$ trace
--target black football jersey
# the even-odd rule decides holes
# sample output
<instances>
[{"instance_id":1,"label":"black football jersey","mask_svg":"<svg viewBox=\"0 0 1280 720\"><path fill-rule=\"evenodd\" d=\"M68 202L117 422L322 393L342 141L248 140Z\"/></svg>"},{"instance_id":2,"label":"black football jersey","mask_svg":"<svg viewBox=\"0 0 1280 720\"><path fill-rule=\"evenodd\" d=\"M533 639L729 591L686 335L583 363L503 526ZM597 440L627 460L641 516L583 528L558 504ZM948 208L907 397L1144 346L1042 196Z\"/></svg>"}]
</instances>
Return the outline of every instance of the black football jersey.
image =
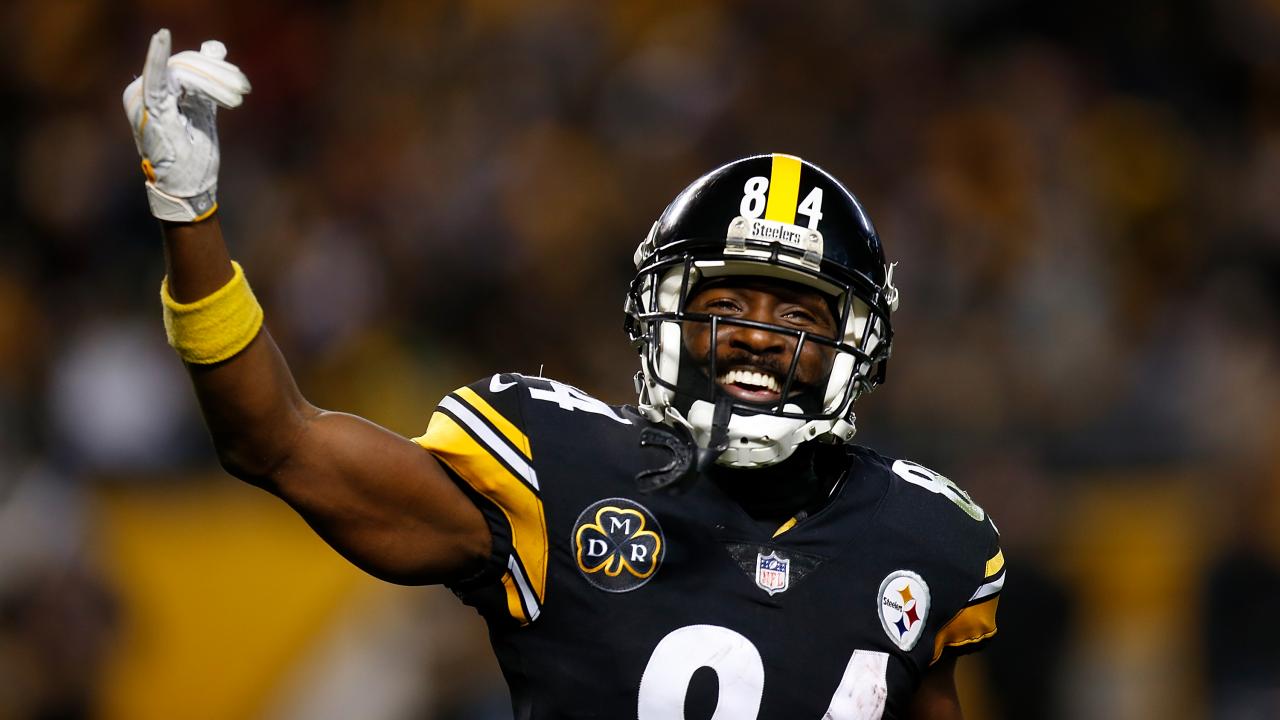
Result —
<instances>
[{"instance_id":1,"label":"black football jersey","mask_svg":"<svg viewBox=\"0 0 1280 720\"><path fill-rule=\"evenodd\" d=\"M602 718L750 720L754 718L853 720L902 717L924 671L945 653L972 651L996 632L995 613L1005 572L996 529L986 514L949 480L921 466L848 445L848 471L832 498L816 512L776 527L755 521L714 483L700 479L681 493L638 493L636 473L670 461L664 450L640 445L640 432L652 424L629 407L610 406L574 388L548 379L503 373L458 390L442 400L418 443L438 457L484 512L494 536L492 563L483 573L452 587L484 616L519 718Z\"/></svg>"}]
</instances>

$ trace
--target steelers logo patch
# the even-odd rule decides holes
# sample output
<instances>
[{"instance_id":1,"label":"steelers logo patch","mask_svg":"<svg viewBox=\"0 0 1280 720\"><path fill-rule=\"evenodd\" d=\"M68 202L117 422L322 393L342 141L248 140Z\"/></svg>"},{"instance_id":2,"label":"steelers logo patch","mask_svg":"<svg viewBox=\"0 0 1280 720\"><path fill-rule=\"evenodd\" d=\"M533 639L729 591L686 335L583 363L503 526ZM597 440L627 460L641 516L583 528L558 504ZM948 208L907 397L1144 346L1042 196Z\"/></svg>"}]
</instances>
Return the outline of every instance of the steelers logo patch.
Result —
<instances>
[{"instance_id":1,"label":"steelers logo patch","mask_svg":"<svg viewBox=\"0 0 1280 720\"><path fill-rule=\"evenodd\" d=\"M899 570L889 574L881 584L878 601L878 611L884 630L895 644L904 651L909 651L917 644L925 625L930 604L930 598L928 586L920 575L908 570Z\"/></svg>"},{"instance_id":2,"label":"steelers logo patch","mask_svg":"<svg viewBox=\"0 0 1280 720\"><path fill-rule=\"evenodd\" d=\"M573 534L573 542L577 567L586 579L597 588L610 592L627 592L641 587L653 577L662 561L665 545L661 530L653 514L640 504L626 498L609 498L594 503L583 511L575 523Z\"/></svg>"}]
</instances>

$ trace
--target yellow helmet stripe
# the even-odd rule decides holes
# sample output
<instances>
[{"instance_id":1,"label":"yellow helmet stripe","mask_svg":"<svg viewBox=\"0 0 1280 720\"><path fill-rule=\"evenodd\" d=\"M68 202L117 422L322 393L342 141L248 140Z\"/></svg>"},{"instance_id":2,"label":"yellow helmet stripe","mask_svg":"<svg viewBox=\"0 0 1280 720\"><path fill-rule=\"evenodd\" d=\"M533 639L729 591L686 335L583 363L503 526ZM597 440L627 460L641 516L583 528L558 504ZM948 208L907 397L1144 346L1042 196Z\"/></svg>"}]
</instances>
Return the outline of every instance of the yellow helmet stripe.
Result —
<instances>
[{"instance_id":1,"label":"yellow helmet stripe","mask_svg":"<svg viewBox=\"0 0 1280 720\"><path fill-rule=\"evenodd\" d=\"M767 203L765 211L765 219L794 225L798 199L801 163L798 157L775 153L772 157L772 164Z\"/></svg>"}]
</instances>

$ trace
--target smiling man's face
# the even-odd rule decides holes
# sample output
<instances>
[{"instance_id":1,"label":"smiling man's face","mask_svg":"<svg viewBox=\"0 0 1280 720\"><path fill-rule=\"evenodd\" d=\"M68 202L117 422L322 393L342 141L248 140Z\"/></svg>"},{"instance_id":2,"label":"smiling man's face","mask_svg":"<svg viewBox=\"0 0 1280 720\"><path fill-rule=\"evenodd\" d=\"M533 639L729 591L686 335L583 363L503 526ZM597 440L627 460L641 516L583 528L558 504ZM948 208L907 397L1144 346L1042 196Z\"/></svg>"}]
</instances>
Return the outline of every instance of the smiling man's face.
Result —
<instances>
[{"instance_id":1,"label":"smiling man's face","mask_svg":"<svg viewBox=\"0 0 1280 720\"><path fill-rule=\"evenodd\" d=\"M830 339L837 337L837 323L829 303L821 293L804 285L774 279L736 276L707 282L697 288L687 304L686 311L765 323ZM736 399L755 404L771 405L778 402L798 343L794 335L726 323L718 325L715 347L716 385ZM830 372L835 353L832 348L807 341L802 348L790 394L793 398L807 392L820 391ZM684 325L685 349L704 372L709 372L711 343L710 323L697 322Z\"/></svg>"}]
</instances>

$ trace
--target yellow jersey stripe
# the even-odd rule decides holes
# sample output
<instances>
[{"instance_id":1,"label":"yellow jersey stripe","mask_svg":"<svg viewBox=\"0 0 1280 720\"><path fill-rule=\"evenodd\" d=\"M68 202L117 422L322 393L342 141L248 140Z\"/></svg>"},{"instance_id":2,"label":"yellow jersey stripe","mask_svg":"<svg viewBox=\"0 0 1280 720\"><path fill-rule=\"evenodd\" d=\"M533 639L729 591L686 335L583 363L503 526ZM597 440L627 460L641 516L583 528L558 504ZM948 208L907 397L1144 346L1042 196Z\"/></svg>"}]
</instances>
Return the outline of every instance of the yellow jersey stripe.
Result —
<instances>
[{"instance_id":1,"label":"yellow jersey stripe","mask_svg":"<svg viewBox=\"0 0 1280 720\"><path fill-rule=\"evenodd\" d=\"M413 440L438 457L474 489L501 509L510 524L514 549L526 571L537 602L543 602L547 575L548 543L543 503L531 487L514 474L450 416L437 411L431 418L427 431Z\"/></svg>"},{"instance_id":2,"label":"yellow jersey stripe","mask_svg":"<svg viewBox=\"0 0 1280 720\"><path fill-rule=\"evenodd\" d=\"M995 596L989 600L966 607L958 613L936 634L934 651L930 664L936 662L940 657L945 647L961 646L983 640L995 634L997 630L995 619L999 596Z\"/></svg>"},{"instance_id":3,"label":"yellow jersey stripe","mask_svg":"<svg viewBox=\"0 0 1280 720\"><path fill-rule=\"evenodd\" d=\"M487 448L493 457L503 463L506 468L526 482L536 492L540 490L536 472L528 458L503 438L462 399L454 395L448 395L440 401L437 411L448 415L458 422L483 446Z\"/></svg>"},{"instance_id":4,"label":"yellow jersey stripe","mask_svg":"<svg viewBox=\"0 0 1280 720\"><path fill-rule=\"evenodd\" d=\"M529 620L525 614L519 598L519 592L511 572L506 572L502 577L502 581L505 591L509 614L523 625L528 624Z\"/></svg>"},{"instance_id":5,"label":"yellow jersey stripe","mask_svg":"<svg viewBox=\"0 0 1280 720\"><path fill-rule=\"evenodd\" d=\"M773 157L767 203L765 211L765 219L794 225L798 198L801 167L800 160L793 156L774 153Z\"/></svg>"},{"instance_id":6,"label":"yellow jersey stripe","mask_svg":"<svg viewBox=\"0 0 1280 720\"><path fill-rule=\"evenodd\" d=\"M527 458L532 460L532 455L528 437L490 405L486 400L469 387L464 386L454 393L482 415L515 447Z\"/></svg>"},{"instance_id":7,"label":"yellow jersey stripe","mask_svg":"<svg viewBox=\"0 0 1280 720\"><path fill-rule=\"evenodd\" d=\"M995 556L988 560L985 567L985 577L991 577L1000 571L1004 566L1005 562L1002 550L998 550Z\"/></svg>"},{"instance_id":8,"label":"yellow jersey stripe","mask_svg":"<svg viewBox=\"0 0 1280 720\"><path fill-rule=\"evenodd\" d=\"M794 527L797 523L797 517L793 517L782 525L773 533L772 537L775 538L783 534Z\"/></svg>"}]
</instances>

